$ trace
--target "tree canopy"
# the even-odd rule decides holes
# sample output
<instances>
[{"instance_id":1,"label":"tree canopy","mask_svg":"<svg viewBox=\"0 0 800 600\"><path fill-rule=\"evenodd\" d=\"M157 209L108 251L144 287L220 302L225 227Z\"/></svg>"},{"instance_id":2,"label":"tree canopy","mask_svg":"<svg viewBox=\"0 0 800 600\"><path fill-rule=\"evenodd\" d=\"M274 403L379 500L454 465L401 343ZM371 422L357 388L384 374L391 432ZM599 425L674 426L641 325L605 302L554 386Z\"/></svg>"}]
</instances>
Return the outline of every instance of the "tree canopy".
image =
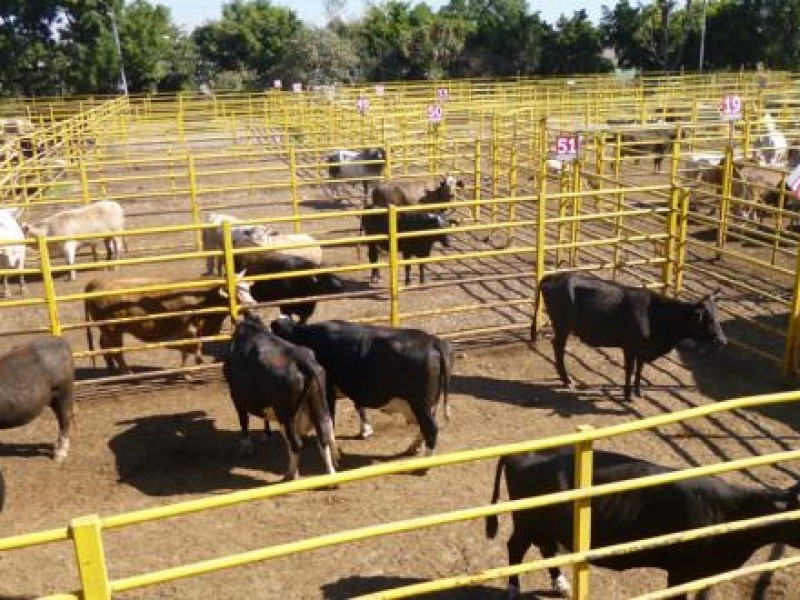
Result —
<instances>
[{"instance_id":1,"label":"tree canopy","mask_svg":"<svg viewBox=\"0 0 800 600\"><path fill-rule=\"evenodd\" d=\"M370 0L359 19L344 20L347 0L325 0L326 24L320 27L303 23L294 11L267 0L230 0L223 4L220 18L205 23L189 33L176 25L169 9L152 0L6 0L0 4L0 96L118 92L122 66L131 92L169 91L195 88L202 83L212 87L264 89L276 78L312 85L362 81L604 72L613 69L612 55L619 67L655 70L697 69L704 13L707 28L704 69L752 68L760 63L771 68L796 69L800 66L800 0L712 0L708 2L667 0L644 2L621 0L604 7L600 23L593 23L583 9L549 24L524 0L451 0L436 11L428 3L399 0ZM113 35L115 22L119 33L119 49Z\"/></svg>"}]
</instances>

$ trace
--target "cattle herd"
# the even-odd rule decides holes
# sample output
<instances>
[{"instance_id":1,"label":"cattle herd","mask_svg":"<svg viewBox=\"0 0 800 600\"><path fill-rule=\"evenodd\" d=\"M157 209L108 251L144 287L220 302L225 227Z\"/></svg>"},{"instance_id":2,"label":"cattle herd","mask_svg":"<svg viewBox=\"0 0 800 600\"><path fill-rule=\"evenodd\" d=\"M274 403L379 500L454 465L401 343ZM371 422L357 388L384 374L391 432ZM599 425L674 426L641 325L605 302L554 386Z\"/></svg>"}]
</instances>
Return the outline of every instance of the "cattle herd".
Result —
<instances>
[{"instance_id":1,"label":"cattle herd","mask_svg":"<svg viewBox=\"0 0 800 600\"><path fill-rule=\"evenodd\" d=\"M332 274L311 274L246 283L240 277L317 269L324 265L321 246L306 234L281 234L267 227L244 224L231 215L208 213L202 239L204 250L221 250L224 245L222 224L230 222L233 247L251 251L235 255L237 299L242 307L222 368L240 425L242 453L252 452L248 418L264 419L268 434L270 418L281 425L291 456L285 479L296 479L302 436L313 429L328 473L335 473L340 458L335 429L337 398L350 398L361 420L360 437L373 435L366 408L401 412L418 430L405 454L434 453L438 437L437 413L440 403L446 417L454 354L449 342L419 329L381 327L342 321L308 322L314 311L314 301L281 304L279 318L266 325L248 305L340 293L347 283ZM625 369L624 398L641 395L642 366L661 357L685 339L725 345L713 294L694 302L674 300L645 289L626 286L583 273L561 272L541 278L531 329L531 344L536 342L539 305L542 300L551 320L556 371L565 386L573 385L564 365L565 343L571 333L590 346L622 348ZM219 334L229 311L228 287L213 285L193 289L129 290L175 284L167 279L120 277L91 280L84 289L93 295L85 300L86 321L99 329L99 345L109 373L130 373L122 351L125 332L148 343L190 339L178 346L184 367L191 355L202 363L201 338ZM768 493L733 486L711 477L595 499L592 526L593 547L798 508L798 488ZM73 416L74 365L69 345L61 338L43 335L0 358L0 428L22 427L50 406L58 419L59 433L53 457L66 459ZM712 538L658 551L641 551L596 562L614 570L646 566L666 570L670 586L741 566L757 548L772 542L800 545L796 528L780 525L722 539ZM14 211L0 210L0 240L20 240L20 245L4 245L0 252L9 268L24 268L26 234L65 237L59 248L72 268L79 245L104 241L109 261L122 255L125 216L121 206L110 200L60 212L36 223L20 224ZM366 208L449 203L465 185L449 175L426 187L387 181L370 187L370 180L382 176L387 154L381 147L358 152L338 151L327 156L330 180L338 185L350 183L363 188ZM498 462L492 502L497 500L503 471L512 500L572 488L572 454L564 452L507 457ZM514 531L508 543L509 564L518 564L532 544L547 558L573 542L570 504L513 513ZM425 212L398 213L397 231L431 231L431 236L401 239L397 249L405 257L428 257L436 241L448 247L446 211L437 206ZM595 452L594 482L599 484L670 471L666 467L620 454ZM388 214L375 211L361 217L361 229L367 236L386 235L389 229ZM559 569L549 569L555 591L566 594L570 587ZM206 275L223 275L225 262L217 256L207 258ZM386 242L369 242L369 260L375 263ZM497 535L497 516L487 520L487 536ZM509 578L509 594L519 594L518 577ZM671 141L667 136L654 151L660 155ZM91 328L86 328L89 348L95 349ZM0 473L0 510L6 486ZM406 267L406 284L411 280L410 267ZM424 268L420 264L419 279L424 282Z\"/></svg>"}]
</instances>

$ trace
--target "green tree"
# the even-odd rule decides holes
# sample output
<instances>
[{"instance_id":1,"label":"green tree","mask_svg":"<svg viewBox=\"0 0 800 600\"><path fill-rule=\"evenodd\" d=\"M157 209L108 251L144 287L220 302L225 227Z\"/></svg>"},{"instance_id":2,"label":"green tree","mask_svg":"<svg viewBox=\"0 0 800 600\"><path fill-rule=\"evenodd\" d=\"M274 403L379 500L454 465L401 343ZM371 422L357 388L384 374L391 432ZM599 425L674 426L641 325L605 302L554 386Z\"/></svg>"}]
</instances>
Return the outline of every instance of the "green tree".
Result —
<instances>
[{"instance_id":1,"label":"green tree","mask_svg":"<svg viewBox=\"0 0 800 600\"><path fill-rule=\"evenodd\" d=\"M45 95L57 93L61 86L61 76L66 65L63 49L59 41L59 32L63 19L63 8L57 0L4 0L0 5L0 54L3 58L0 62L0 94L8 96L17 95Z\"/></svg>"},{"instance_id":2,"label":"green tree","mask_svg":"<svg viewBox=\"0 0 800 600\"><path fill-rule=\"evenodd\" d=\"M602 34L589 20L585 10L579 10L571 18L561 17L558 21L554 29L550 31L544 51L545 58L543 67L546 72L560 74L606 72L613 69L613 65L609 60L602 57L603 43Z\"/></svg>"},{"instance_id":3,"label":"green tree","mask_svg":"<svg viewBox=\"0 0 800 600\"><path fill-rule=\"evenodd\" d=\"M279 76L286 80L307 82L309 84L332 84L342 82L352 82L359 79L359 58L349 40L326 28L303 28L286 42L281 60L274 69Z\"/></svg>"},{"instance_id":4,"label":"green tree","mask_svg":"<svg viewBox=\"0 0 800 600\"><path fill-rule=\"evenodd\" d=\"M301 30L302 24L295 12L287 8L274 6L267 0L234 0L223 7L221 20L196 28L192 35L201 61L201 71L205 77L212 77L226 71L232 71L240 74L246 85L265 85L274 76L276 67L282 59L287 42Z\"/></svg>"}]
</instances>

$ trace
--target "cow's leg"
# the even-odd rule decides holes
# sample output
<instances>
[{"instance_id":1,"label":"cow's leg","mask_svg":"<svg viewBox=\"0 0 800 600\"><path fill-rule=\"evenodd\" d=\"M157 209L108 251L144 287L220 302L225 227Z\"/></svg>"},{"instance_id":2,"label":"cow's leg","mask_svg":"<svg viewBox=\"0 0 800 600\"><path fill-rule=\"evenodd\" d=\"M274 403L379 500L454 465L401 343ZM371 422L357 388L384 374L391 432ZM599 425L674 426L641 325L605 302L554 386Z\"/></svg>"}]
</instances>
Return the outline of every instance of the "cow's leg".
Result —
<instances>
[{"instance_id":1,"label":"cow's leg","mask_svg":"<svg viewBox=\"0 0 800 600\"><path fill-rule=\"evenodd\" d=\"M515 566L520 564L530 546L530 541L525 537L520 534L516 526L507 543L508 559L509 566ZM508 582L508 595L509 599L514 599L520 597L520 587L519 576L515 574L510 576Z\"/></svg>"},{"instance_id":2,"label":"cow's leg","mask_svg":"<svg viewBox=\"0 0 800 600\"><path fill-rule=\"evenodd\" d=\"M560 568L556 567L550 567L548 571L551 581L551 586L554 592L563 597L569 597L570 593L570 584ZM557 543L551 541L539 543L538 546L543 558L546 559L556 556L558 549Z\"/></svg>"},{"instance_id":3,"label":"cow's leg","mask_svg":"<svg viewBox=\"0 0 800 600\"><path fill-rule=\"evenodd\" d=\"M413 405L410 407L419 427L419 433L405 453L412 456L416 454L424 441L426 448L426 456L431 456L434 452L438 434L438 427L430 409L432 405L426 402L424 406L420 406L417 408Z\"/></svg>"},{"instance_id":4,"label":"cow's leg","mask_svg":"<svg viewBox=\"0 0 800 600\"><path fill-rule=\"evenodd\" d=\"M27 295L27 288L24 274L20 273L19 275L19 279L18 283L20 296ZM25 267L20 266L20 271Z\"/></svg>"},{"instance_id":5,"label":"cow's leg","mask_svg":"<svg viewBox=\"0 0 800 600\"><path fill-rule=\"evenodd\" d=\"M357 406L357 413L359 418L360 424L359 438L366 439L370 437L374 434L374 430L368 419L365 407Z\"/></svg>"},{"instance_id":6,"label":"cow's leg","mask_svg":"<svg viewBox=\"0 0 800 600\"><path fill-rule=\"evenodd\" d=\"M379 249L377 243L368 243L368 259L371 264L378 262L379 254ZM370 279L371 283L377 283L380 278L380 274L379 270L375 267L373 267Z\"/></svg>"},{"instance_id":7,"label":"cow's leg","mask_svg":"<svg viewBox=\"0 0 800 600\"><path fill-rule=\"evenodd\" d=\"M206 259L206 270L203 276L212 276L216 273L217 257L212 256L208 256Z\"/></svg>"},{"instance_id":8,"label":"cow's leg","mask_svg":"<svg viewBox=\"0 0 800 600\"><path fill-rule=\"evenodd\" d=\"M112 327L113 328L100 328L99 345L101 349L121 348L123 344L123 334ZM126 362L123 353L114 352L102 355L111 374L117 373L126 374L132 372Z\"/></svg>"},{"instance_id":9,"label":"cow's leg","mask_svg":"<svg viewBox=\"0 0 800 600\"><path fill-rule=\"evenodd\" d=\"M51 407L55 414L58 422L59 430L58 440L55 447L54 454L54 459L58 462L63 461L67 456L69 451L70 443L69 437L73 418L73 383L71 379L58 386L55 392Z\"/></svg>"},{"instance_id":10,"label":"cow's leg","mask_svg":"<svg viewBox=\"0 0 800 600\"><path fill-rule=\"evenodd\" d=\"M405 285L407 286L411 284L411 265L405 265ZM423 281L423 275L421 270L420 272L420 283L424 282ZM422 266L421 264L420 267Z\"/></svg>"},{"instance_id":11,"label":"cow's leg","mask_svg":"<svg viewBox=\"0 0 800 600\"><path fill-rule=\"evenodd\" d=\"M634 394L638 397L642 397L641 388L641 378L644 362L641 357L636 357L635 362Z\"/></svg>"},{"instance_id":12,"label":"cow's leg","mask_svg":"<svg viewBox=\"0 0 800 600\"><path fill-rule=\"evenodd\" d=\"M3 297L9 297L10 295L10 291L8 283L8 276L4 274L3 279Z\"/></svg>"},{"instance_id":13,"label":"cow's leg","mask_svg":"<svg viewBox=\"0 0 800 600\"><path fill-rule=\"evenodd\" d=\"M106 261L111 261L115 253L114 249L114 245L113 238L104 238L103 240L104 246L106 250Z\"/></svg>"},{"instance_id":14,"label":"cow's leg","mask_svg":"<svg viewBox=\"0 0 800 600\"><path fill-rule=\"evenodd\" d=\"M242 457L248 457L254 455L254 449L249 430L249 415L245 407L245 402L234 398L234 402L240 427L240 434L239 455Z\"/></svg>"},{"instance_id":15,"label":"cow's leg","mask_svg":"<svg viewBox=\"0 0 800 600\"><path fill-rule=\"evenodd\" d=\"M634 367L636 360L635 354L629 350L623 350L624 356L625 381L624 386L624 397L627 402L631 401L631 394L632 388L631 383L633 375Z\"/></svg>"},{"instance_id":16,"label":"cow's leg","mask_svg":"<svg viewBox=\"0 0 800 600\"><path fill-rule=\"evenodd\" d=\"M558 329L553 322L554 335L552 342L557 372L561 379L563 384L569 389L573 389L573 384L566 370L564 361L566 344L569 333L568 330L564 331Z\"/></svg>"},{"instance_id":17,"label":"cow's leg","mask_svg":"<svg viewBox=\"0 0 800 600\"><path fill-rule=\"evenodd\" d=\"M289 452L289 464L282 481L291 481L298 479L298 472L299 454L302 446L302 442L298 434L296 425L291 420L283 424L284 434Z\"/></svg>"},{"instance_id":18,"label":"cow's leg","mask_svg":"<svg viewBox=\"0 0 800 600\"><path fill-rule=\"evenodd\" d=\"M67 265L71 266L75 264L76 260L77 243L72 241L68 241L64 243L63 250L65 258ZM76 272L73 268L69 274L69 280L74 281L76 278Z\"/></svg>"}]
</instances>

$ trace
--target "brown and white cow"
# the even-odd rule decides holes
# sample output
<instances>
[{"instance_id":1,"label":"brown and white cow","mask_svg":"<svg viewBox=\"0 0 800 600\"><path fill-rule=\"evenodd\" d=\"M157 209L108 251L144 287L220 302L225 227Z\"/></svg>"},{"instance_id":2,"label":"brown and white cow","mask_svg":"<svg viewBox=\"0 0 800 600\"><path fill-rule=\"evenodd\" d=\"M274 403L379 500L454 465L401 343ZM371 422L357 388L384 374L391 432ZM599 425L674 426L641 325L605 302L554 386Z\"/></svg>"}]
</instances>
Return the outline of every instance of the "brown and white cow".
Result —
<instances>
[{"instance_id":1,"label":"brown and white cow","mask_svg":"<svg viewBox=\"0 0 800 600\"><path fill-rule=\"evenodd\" d=\"M218 286L201 286L191 289L145 291L124 291L147 286L165 286L179 282L161 278L120 278L105 280L92 280L85 288L86 293L106 292L103 296L87 298L85 302L86 323L101 322L95 325L100 330L99 345L102 349L119 348L123 347L123 337L126 332L144 342L158 342L206 337L219 334L228 313L224 311L212 313L198 313L204 309L228 307L229 302L226 290ZM110 372L130 373L130 369L121 351L102 355ZM190 354L194 354L196 364L202 364L201 341L195 344L175 346L181 351L181 367L185 366ZM242 303L255 303L249 292L250 283L240 281L237 285L237 298ZM87 338L89 349L94 349L90 325L87 329ZM102 322L131 318L138 320L115 324ZM181 312L178 316L158 318L159 314Z\"/></svg>"}]
</instances>

